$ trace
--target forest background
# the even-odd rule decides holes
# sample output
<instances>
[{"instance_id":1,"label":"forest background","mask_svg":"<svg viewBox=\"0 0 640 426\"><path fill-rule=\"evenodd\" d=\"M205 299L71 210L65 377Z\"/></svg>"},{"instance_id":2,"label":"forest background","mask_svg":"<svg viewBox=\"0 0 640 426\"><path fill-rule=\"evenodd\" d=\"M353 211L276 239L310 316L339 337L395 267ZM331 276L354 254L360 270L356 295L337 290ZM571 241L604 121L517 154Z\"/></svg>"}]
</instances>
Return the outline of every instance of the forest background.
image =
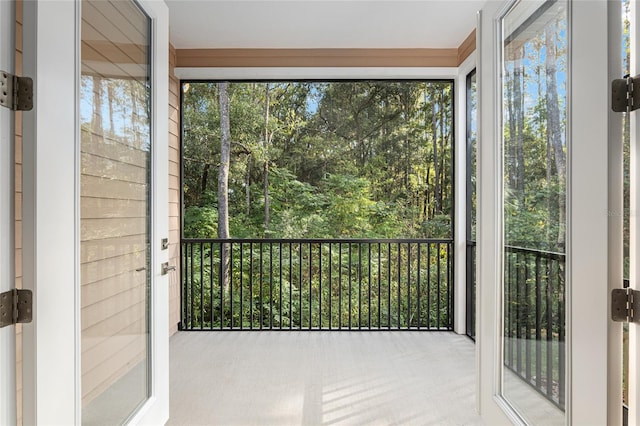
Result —
<instances>
[{"instance_id":1,"label":"forest background","mask_svg":"<svg viewBox=\"0 0 640 426\"><path fill-rule=\"evenodd\" d=\"M184 235L188 238L225 238L224 224L228 223L228 236L238 238L452 238L453 178L453 81L359 81L355 82L183 82L183 145Z\"/></svg>"}]
</instances>

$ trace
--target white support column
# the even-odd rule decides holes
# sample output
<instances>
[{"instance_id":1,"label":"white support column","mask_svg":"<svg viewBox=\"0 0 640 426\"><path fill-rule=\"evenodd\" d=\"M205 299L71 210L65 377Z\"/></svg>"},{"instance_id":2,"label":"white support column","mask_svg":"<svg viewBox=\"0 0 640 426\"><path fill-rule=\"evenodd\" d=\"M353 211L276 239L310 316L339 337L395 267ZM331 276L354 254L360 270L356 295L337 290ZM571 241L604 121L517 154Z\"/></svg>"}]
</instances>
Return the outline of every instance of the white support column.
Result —
<instances>
[{"instance_id":1,"label":"white support column","mask_svg":"<svg viewBox=\"0 0 640 426\"><path fill-rule=\"evenodd\" d=\"M570 4L570 69L568 124L570 131L568 149L570 153L568 172L569 197L567 215L568 219L567 288L567 374L568 391L567 395L569 424L615 424L607 417L608 379L608 358L607 337L609 317L608 300L608 224L608 131L609 89L607 56L608 48L607 1L575 1Z\"/></svg>"},{"instance_id":2,"label":"white support column","mask_svg":"<svg viewBox=\"0 0 640 426\"><path fill-rule=\"evenodd\" d=\"M455 161L454 166L455 174L454 178L455 198L454 222L455 226L454 237L455 268L454 273L455 280L454 285L454 331L459 334L466 334L466 305L467 301L466 288L466 245L467 237L466 233L467 223L467 195L466 191L467 169L467 125L466 121L467 115L466 77L476 66L476 56L473 52L458 69L458 75L456 79L455 120Z\"/></svg>"}]
</instances>

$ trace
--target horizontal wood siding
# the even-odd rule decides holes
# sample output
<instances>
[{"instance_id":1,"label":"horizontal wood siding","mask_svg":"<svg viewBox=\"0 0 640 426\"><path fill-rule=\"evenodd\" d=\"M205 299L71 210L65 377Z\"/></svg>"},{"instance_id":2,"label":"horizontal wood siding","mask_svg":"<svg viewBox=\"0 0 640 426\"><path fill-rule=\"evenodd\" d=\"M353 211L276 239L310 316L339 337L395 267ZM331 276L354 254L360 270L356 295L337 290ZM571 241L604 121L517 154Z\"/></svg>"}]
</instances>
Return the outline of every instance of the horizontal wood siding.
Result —
<instances>
[{"instance_id":1,"label":"horizontal wood siding","mask_svg":"<svg viewBox=\"0 0 640 426\"><path fill-rule=\"evenodd\" d=\"M176 66L181 67L458 67L475 49L475 31L474 29L458 48L412 48L386 49L342 48L308 49L253 49L249 48L181 49L176 49Z\"/></svg>"},{"instance_id":2,"label":"horizontal wood siding","mask_svg":"<svg viewBox=\"0 0 640 426\"><path fill-rule=\"evenodd\" d=\"M475 28L463 42L458 49L458 65L462 64L476 49L476 31Z\"/></svg>"},{"instance_id":3,"label":"horizontal wood siding","mask_svg":"<svg viewBox=\"0 0 640 426\"><path fill-rule=\"evenodd\" d=\"M147 34L139 28L143 19L130 1L96 1L82 3L82 80L81 85L80 216L81 333L82 404L83 408L125 376L147 357L148 333L149 233L150 229L149 204L150 132L147 94L148 61ZM131 398L139 399L145 396L137 394Z\"/></svg>"},{"instance_id":4,"label":"horizontal wood siding","mask_svg":"<svg viewBox=\"0 0 640 426\"><path fill-rule=\"evenodd\" d=\"M180 319L180 308L181 304L180 291L181 274L180 269L181 264L180 257L180 184L180 139L179 135L180 121L180 82L175 76L174 72L176 61L176 49L170 44L169 49L169 88L170 92L169 101L169 264L177 266L177 270L169 274L170 307L169 312L169 324L170 334L174 334L177 330Z\"/></svg>"},{"instance_id":5,"label":"horizontal wood siding","mask_svg":"<svg viewBox=\"0 0 640 426\"><path fill-rule=\"evenodd\" d=\"M458 65L458 52L457 48L441 49L433 49L426 48L422 49L177 49L177 67L184 67L454 67Z\"/></svg>"}]
</instances>

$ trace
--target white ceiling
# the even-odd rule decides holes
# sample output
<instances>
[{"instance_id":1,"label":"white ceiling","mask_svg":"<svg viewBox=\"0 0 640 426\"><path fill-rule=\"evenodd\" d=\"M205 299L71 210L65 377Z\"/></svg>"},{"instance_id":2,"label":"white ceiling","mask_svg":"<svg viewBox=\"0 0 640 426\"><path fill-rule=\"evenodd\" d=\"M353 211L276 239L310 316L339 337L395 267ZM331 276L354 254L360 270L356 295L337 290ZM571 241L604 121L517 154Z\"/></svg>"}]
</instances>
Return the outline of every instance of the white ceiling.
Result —
<instances>
[{"instance_id":1,"label":"white ceiling","mask_svg":"<svg viewBox=\"0 0 640 426\"><path fill-rule=\"evenodd\" d=\"M170 10L171 43L177 48L457 48L475 27L476 13L486 1L479 0L244 0L165 0Z\"/></svg>"}]
</instances>

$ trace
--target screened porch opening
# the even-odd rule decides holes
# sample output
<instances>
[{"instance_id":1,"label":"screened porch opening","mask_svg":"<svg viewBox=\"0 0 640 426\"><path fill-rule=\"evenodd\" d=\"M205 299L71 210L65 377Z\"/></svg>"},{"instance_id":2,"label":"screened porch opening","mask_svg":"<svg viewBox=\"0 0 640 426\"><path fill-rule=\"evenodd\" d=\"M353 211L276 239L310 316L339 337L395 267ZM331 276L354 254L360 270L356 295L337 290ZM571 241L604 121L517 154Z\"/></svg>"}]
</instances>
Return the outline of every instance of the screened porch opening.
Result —
<instances>
[{"instance_id":1,"label":"screened porch opening","mask_svg":"<svg viewBox=\"0 0 640 426\"><path fill-rule=\"evenodd\" d=\"M453 271L454 147L454 83L450 80L360 80L356 81L182 82L182 168L183 210L181 330L453 330L454 305Z\"/></svg>"}]
</instances>

